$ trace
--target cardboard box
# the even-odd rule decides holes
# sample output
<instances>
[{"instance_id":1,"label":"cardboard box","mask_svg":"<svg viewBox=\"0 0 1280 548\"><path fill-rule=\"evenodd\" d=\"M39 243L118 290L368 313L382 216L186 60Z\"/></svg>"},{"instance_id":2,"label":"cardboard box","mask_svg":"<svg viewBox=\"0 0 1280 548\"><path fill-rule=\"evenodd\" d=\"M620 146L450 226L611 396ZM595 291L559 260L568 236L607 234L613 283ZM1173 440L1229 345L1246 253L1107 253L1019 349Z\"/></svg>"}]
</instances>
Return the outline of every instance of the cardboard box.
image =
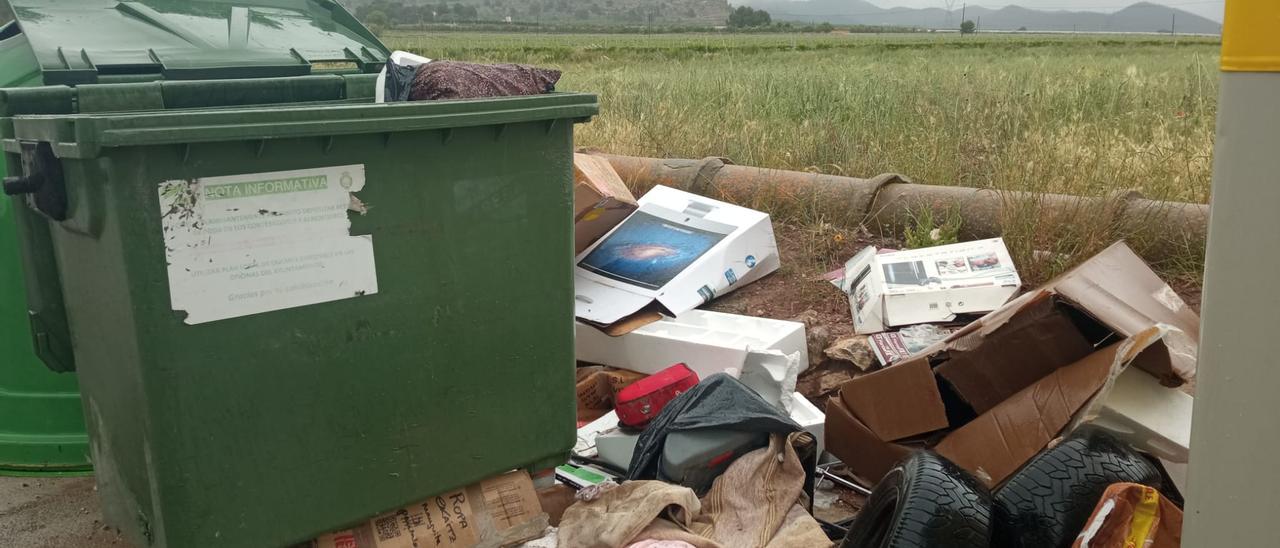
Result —
<instances>
[{"instance_id":1,"label":"cardboard box","mask_svg":"<svg viewBox=\"0 0 1280 548\"><path fill-rule=\"evenodd\" d=\"M1164 433L1146 437L1156 441L1174 437L1169 426L1134 427L1137 423L1147 424L1156 416L1182 415L1171 407L1139 413L1131 403L1140 394L1125 397L1128 406L1107 402L1112 387L1130 363L1137 373L1164 380L1166 386L1192 378L1196 348L1194 329L1199 321L1126 245L1118 243L1071 271L974 322L913 357L878 372L848 381L826 408L827 449L846 462L857 476L874 483L913 447L931 447L994 487L1054 439L1080 421L1099 416L1128 418L1130 431ZM1156 398L1147 393L1141 401L1163 405L1181 398ZM1174 391L1166 387L1131 387L1124 381L1126 395L1140 389ZM1142 447L1146 441L1130 435L1130 442Z\"/></svg>"},{"instance_id":2,"label":"cardboard box","mask_svg":"<svg viewBox=\"0 0 1280 548\"><path fill-rule=\"evenodd\" d=\"M1094 342L1078 329L1071 318L1071 308L1048 293L1037 293L1022 301L1019 306L1007 308L1008 316L995 312L947 338L947 360L936 367L936 373L953 387L976 413L985 413L1014 394L1064 365L1083 359L1094 351Z\"/></svg>"},{"instance_id":3,"label":"cardboard box","mask_svg":"<svg viewBox=\"0 0 1280 548\"><path fill-rule=\"evenodd\" d=\"M578 256L575 271L575 313L578 318L597 326L610 326L622 322L633 328L638 326L624 321L638 314L650 321L660 316L675 317L774 271L779 265L777 246L769 216L764 213L663 186L656 186L639 200L639 208L608 234Z\"/></svg>"},{"instance_id":4,"label":"cardboard box","mask_svg":"<svg viewBox=\"0 0 1280 548\"><path fill-rule=\"evenodd\" d=\"M651 374L677 363L685 363L702 378L731 368L742 369L749 351L777 350L785 354L801 353L801 370L808 367L808 353L804 323L698 310L690 310L674 318L668 318L640 327L625 335L613 337L580 322L576 326L576 358L580 361L606 365Z\"/></svg>"},{"instance_id":5,"label":"cardboard box","mask_svg":"<svg viewBox=\"0 0 1280 548\"><path fill-rule=\"evenodd\" d=\"M548 525L548 517L542 510L531 480L526 471L518 470L491 478L465 488L446 493L377 517L358 527L321 536L312 542L313 548L498 548L540 537Z\"/></svg>"},{"instance_id":6,"label":"cardboard box","mask_svg":"<svg viewBox=\"0 0 1280 548\"><path fill-rule=\"evenodd\" d=\"M575 255L582 252L633 212L638 206L637 201L606 159L600 157L582 154L574 154L574 165Z\"/></svg>"},{"instance_id":7,"label":"cardboard box","mask_svg":"<svg viewBox=\"0 0 1280 548\"><path fill-rule=\"evenodd\" d=\"M1021 282L1002 239L997 238L921 249L881 253L874 247L865 248L846 263L843 276L831 281L848 295L856 333L871 334L884 331L891 327L923 323L947 322L955 319L957 314L984 313L998 308L1019 290Z\"/></svg>"},{"instance_id":8,"label":"cardboard box","mask_svg":"<svg viewBox=\"0 0 1280 548\"><path fill-rule=\"evenodd\" d=\"M646 374L603 366L588 366L576 368L576 396L578 407L577 415L580 425L597 419L610 411L614 408L617 395L622 389L647 376Z\"/></svg>"}]
</instances>

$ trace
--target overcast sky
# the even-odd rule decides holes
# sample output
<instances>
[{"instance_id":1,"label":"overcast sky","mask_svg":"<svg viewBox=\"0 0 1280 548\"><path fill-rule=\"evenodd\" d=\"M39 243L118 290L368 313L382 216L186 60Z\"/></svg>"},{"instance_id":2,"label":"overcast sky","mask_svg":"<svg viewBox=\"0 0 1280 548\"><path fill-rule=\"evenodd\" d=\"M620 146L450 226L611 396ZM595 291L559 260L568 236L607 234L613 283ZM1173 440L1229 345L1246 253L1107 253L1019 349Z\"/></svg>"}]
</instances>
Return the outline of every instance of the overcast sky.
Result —
<instances>
[{"instance_id":1,"label":"overcast sky","mask_svg":"<svg viewBox=\"0 0 1280 548\"><path fill-rule=\"evenodd\" d=\"M975 0L968 3L996 9L1011 4L1035 9L1109 12L1119 10L1140 0ZM1154 3L1168 5L1220 22L1223 18L1224 0L1146 0ZM885 8L898 6L918 8L929 7L946 7L945 0L868 0L872 3ZM964 0L955 0L955 9L959 9Z\"/></svg>"}]
</instances>

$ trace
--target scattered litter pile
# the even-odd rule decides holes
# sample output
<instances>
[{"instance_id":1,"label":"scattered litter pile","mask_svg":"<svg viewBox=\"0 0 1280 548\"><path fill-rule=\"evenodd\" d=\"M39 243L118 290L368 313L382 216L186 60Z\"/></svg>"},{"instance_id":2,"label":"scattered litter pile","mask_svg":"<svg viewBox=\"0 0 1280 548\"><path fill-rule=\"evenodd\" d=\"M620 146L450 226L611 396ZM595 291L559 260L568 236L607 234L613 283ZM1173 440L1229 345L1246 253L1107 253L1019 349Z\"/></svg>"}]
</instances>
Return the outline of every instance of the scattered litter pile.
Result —
<instances>
[{"instance_id":1,"label":"scattered litter pile","mask_svg":"<svg viewBox=\"0 0 1280 548\"><path fill-rule=\"evenodd\" d=\"M768 214L658 185L636 201L604 159L576 155L575 293L578 418L577 444L566 463L545 474L513 472L374 519L364 526L317 539L316 546L349 548L414 546L649 547L952 546L958 547L1179 546L1181 519L1178 464L1187 462L1192 397L1179 388L1194 382L1199 318L1122 241L1036 290L1024 291L1016 267L1000 238L898 252L868 247L826 278L848 298L854 336L825 349L825 356L852 361L860 370L819 407L797 391L797 378L816 361L804 323L702 310L701 306L779 269L780 257ZM815 517L816 490L833 484L870 494L862 511L853 518L828 523Z\"/></svg>"}]
</instances>

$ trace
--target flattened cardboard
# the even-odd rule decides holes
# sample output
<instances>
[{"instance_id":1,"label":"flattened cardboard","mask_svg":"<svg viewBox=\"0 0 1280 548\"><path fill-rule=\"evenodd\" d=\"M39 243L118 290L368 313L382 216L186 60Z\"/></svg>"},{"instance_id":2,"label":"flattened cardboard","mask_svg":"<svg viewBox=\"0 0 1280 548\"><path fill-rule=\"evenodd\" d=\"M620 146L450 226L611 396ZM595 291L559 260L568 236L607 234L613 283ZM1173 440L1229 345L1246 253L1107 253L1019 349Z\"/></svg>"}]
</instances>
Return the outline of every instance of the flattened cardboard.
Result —
<instances>
[{"instance_id":1,"label":"flattened cardboard","mask_svg":"<svg viewBox=\"0 0 1280 548\"><path fill-rule=\"evenodd\" d=\"M600 157L582 154L574 154L575 187L574 191L575 229L575 255L583 251L633 212L638 206L637 201L606 159Z\"/></svg>"},{"instance_id":2,"label":"flattened cardboard","mask_svg":"<svg viewBox=\"0 0 1280 548\"><path fill-rule=\"evenodd\" d=\"M312 548L494 548L515 544L541 536L548 523L548 517L542 510L531 480L526 471L517 470L447 493L426 500L377 517L358 527L321 536L312 541Z\"/></svg>"},{"instance_id":3,"label":"flattened cardboard","mask_svg":"<svg viewBox=\"0 0 1280 548\"><path fill-rule=\"evenodd\" d=\"M639 208L606 235L578 256L575 268L575 316L596 326L609 326L639 311L656 309L666 316L677 316L775 271L779 265L777 246L768 214L663 186L656 186L638 201Z\"/></svg>"},{"instance_id":4,"label":"flattened cardboard","mask_svg":"<svg viewBox=\"0 0 1280 548\"><path fill-rule=\"evenodd\" d=\"M881 440L891 441L905 438L948 427L946 411L933 373L926 359L913 359L849 381L840 389L840 397L846 409Z\"/></svg>"},{"instance_id":5,"label":"flattened cardboard","mask_svg":"<svg viewBox=\"0 0 1280 548\"><path fill-rule=\"evenodd\" d=\"M989 411L1005 400L1059 368L1077 361L1092 353L1094 348L1049 293L1037 292L1034 297L1017 307L1017 314L989 329L974 330L950 340L946 361L936 368L936 373L947 380L978 415ZM985 324L985 317L976 323Z\"/></svg>"},{"instance_id":6,"label":"flattened cardboard","mask_svg":"<svg viewBox=\"0 0 1280 548\"><path fill-rule=\"evenodd\" d=\"M874 334L895 326L952 321L959 314L988 312L1002 306L1022 285L1008 251L1000 238L880 254L874 247L865 248L846 263L843 275L832 282L848 295L856 333Z\"/></svg>"},{"instance_id":7,"label":"flattened cardboard","mask_svg":"<svg viewBox=\"0 0 1280 548\"><path fill-rule=\"evenodd\" d=\"M863 485L873 485L890 470L895 463L909 454L911 450L905 446L883 441L852 414L845 406L841 398L834 396L827 402L824 429L825 446L827 450L844 462L850 471L861 480Z\"/></svg>"}]
</instances>

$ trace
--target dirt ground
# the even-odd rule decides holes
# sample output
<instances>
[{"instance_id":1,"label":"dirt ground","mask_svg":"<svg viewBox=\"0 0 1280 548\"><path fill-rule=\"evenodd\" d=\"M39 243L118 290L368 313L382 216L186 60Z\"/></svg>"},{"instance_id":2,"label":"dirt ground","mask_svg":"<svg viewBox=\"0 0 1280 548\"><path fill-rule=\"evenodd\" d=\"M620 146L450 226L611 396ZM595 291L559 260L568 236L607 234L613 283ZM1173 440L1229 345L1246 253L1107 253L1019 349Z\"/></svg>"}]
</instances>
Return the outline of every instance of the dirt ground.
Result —
<instances>
[{"instance_id":1,"label":"dirt ground","mask_svg":"<svg viewBox=\"0 0 1280 548\"><path fill-rule=\"evenodd\" d=\"M114 530L103 524L93 477L61 478L42 478L0 477L0 546L31 548L129 548L129 544Z\"/></svg>"}]
</instances>

